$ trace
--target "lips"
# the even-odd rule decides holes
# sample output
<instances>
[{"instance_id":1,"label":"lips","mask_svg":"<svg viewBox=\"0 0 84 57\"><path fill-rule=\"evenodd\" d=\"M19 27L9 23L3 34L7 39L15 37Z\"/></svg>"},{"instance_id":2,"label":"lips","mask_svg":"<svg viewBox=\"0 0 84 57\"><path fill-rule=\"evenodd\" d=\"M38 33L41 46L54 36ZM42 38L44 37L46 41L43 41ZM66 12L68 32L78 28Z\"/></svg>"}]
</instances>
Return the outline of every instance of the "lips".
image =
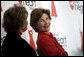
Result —
<instances>
[{"instance_id":1,"label":"lips","mask_svg":"<svg viewBox=\"0 0 84 57\"><path fill-rule=\"evenodd\" d=\"M48 26L44 26L42 27L47 28L51 25L46 25Z\"/></svg>"}]
</instances>

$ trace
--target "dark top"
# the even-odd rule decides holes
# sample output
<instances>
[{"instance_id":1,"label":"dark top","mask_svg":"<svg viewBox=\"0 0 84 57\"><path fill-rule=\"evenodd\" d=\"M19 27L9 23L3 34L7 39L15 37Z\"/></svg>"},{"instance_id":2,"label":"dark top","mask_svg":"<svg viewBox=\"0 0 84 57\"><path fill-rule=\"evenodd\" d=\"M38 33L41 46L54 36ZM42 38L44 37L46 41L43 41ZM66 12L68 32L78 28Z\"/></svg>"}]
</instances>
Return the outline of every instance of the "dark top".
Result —
<instances>
[{"instance_id":1,"label":"dark top","mask_svg":"<svg viewBox=\"0 0 84 57\"><path fill-rule=\"evenodd\" d=\"M13 32L11 33L7 33L7 34L3 43L2 48L2 55L5 56L36 56L36 53L30 45L23 39L21 37L18 33Z\"/></svg>"},{"instance_id":2,"label":"dark top","mask_svg":"<svg viewBox=\"0 0 84 57\"><path fill-rule=\"evenodd\" d=\"M44 56L68 56L68 54L64 49L58 42L55 37L53 37L52 33L48 34L41 31L39 32L38 33L37 46L37 48L39 55Z\"/></svg>"}]
</instances>

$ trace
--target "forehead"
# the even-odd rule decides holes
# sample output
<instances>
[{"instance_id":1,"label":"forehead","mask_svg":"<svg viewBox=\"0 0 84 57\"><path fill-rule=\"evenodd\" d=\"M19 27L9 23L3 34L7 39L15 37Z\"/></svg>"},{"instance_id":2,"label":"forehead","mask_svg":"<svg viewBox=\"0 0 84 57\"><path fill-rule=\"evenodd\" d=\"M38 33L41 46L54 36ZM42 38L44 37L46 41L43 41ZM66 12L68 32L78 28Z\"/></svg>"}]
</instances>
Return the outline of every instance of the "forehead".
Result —
<instances>
[{"instance_id":1,"label":"forehead","mask_svg":"<svg viewBox=\"0 0 84 57\"><path fill-rule=\"evenodd\" d=\"M46 19L44 18L48 17L48 15L44 13L43 13L40 19Z\"/></svg>"}]
</instances>

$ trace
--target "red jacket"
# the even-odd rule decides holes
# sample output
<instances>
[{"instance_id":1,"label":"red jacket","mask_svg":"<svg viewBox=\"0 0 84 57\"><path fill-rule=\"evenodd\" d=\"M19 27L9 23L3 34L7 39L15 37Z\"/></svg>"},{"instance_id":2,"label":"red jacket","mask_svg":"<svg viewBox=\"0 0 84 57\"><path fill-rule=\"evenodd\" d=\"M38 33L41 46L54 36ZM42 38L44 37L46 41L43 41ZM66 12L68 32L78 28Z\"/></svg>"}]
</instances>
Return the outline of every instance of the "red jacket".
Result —
<instances>
[{"instance_id":1,"label":"red jacket","mask_svg":"<svg viewBox=\"0 0 84 57\"><path fill-rule=\"evenodd\" d=\"M63 49L63 48L57 41L55 37L53 37L52 33L48 34L43 32L38 32L37 46L37 49L41 51L40 52L44 54L46 56L68 56L67 52Z\"/></svg>"}]
</instances>

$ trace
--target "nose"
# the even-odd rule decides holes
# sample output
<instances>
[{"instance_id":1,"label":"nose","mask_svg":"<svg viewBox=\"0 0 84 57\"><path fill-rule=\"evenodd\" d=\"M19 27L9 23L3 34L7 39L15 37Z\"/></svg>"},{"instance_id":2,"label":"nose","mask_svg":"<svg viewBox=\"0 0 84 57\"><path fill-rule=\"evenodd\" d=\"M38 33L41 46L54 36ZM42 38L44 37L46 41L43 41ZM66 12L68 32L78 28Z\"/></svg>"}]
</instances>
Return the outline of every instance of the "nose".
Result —
<instances>
[{"instance_id":1,"label":"nose","mask_svg":"<svg viewBox=\"0 0 84 57\"><path fill-rule=\"evenodd\" d=\"M45 20L45 24L48 24L48 22L49 21Z\"/></svg>"}]
</instances>

